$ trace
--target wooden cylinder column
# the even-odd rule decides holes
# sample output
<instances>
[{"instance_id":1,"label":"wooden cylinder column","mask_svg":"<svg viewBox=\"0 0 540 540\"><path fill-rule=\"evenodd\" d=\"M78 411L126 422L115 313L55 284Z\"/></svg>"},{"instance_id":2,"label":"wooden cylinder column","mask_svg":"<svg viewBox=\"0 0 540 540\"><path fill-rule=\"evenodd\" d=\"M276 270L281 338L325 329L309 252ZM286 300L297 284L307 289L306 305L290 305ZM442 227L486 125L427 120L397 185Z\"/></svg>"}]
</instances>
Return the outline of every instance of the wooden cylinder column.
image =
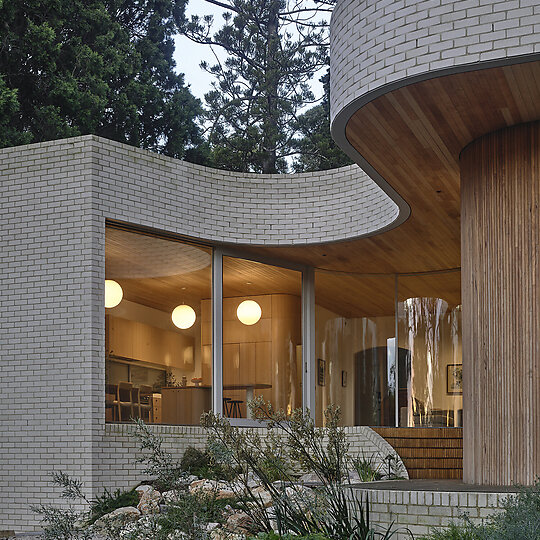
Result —
<instances>
[{"instance_id":1,"label":"wooden cylinder column","mask_svg":"<svg viewBox=\"0 0 540 540\"><path fill-rule=\"evenodd\" d=\"M532 122L493 132L474 141L463 150L460 157L461 191L463 339L464 431L464 482L497 485L532 484L540 473L540 205L540 122Z\"/></svg>"}]
</instances>

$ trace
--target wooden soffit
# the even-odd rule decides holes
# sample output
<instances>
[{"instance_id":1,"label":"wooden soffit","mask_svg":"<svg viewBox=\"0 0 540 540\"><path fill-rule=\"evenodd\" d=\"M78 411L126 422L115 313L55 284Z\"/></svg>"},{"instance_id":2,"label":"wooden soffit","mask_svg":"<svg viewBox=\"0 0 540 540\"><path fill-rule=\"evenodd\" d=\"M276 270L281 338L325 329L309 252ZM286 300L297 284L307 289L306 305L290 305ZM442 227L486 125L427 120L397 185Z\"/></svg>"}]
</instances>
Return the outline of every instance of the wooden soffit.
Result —
<instances>
[{"instance_id":1,"label":"wooden soffit","mask_svg":"<svg viewBox=\"0 0 540 540\"><path fill-rule=\"evenodd\" d=\"M410 206L411 214L405 223L394 229L371 237L339 243L301 248L250 248L252 252L268 253L321 268L364 273L422 272L460 267L460 194L459 155L462 149L481 135L506 127L540 118L540 60L518 64L445 75L400 87L373 99L352 113L345 127L345 134L349 143Z\"/></svg>"}]
</instances>

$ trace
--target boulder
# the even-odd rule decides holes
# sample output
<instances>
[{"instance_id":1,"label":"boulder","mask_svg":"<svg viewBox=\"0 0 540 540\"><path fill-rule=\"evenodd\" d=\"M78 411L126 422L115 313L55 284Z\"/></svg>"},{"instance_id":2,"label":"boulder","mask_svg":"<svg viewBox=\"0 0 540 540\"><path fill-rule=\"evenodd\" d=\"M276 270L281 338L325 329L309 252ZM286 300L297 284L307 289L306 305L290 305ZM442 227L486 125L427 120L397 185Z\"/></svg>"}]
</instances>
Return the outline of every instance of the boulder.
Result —
<instances>
[{"instance_id":1,"label":"boulder","mask_svg":"<svg viewBox=\"0 0 540 540\"><path fill-rule=\"evenodd\" d=\"M131 507L125 507L119 508L103 516L94 522L93 526L93 530L97 532L107 531L111 529L118 529L129 523L137 521L141 517L141 513L137 508Z\"/></svg>"},{"instance_id":2,"label":"boulder","mask_svg":"<svg viewBox=\"0 0 540 540\"><path fill-rule=\"evenodd\" d=\"M271 507L273 503L271 494L262 486L258 486L251 490L251 494L254 496L256 500L262 504L264 508Z\"/></svg>"},{"instance_id":3,"label":"boulder","mask_svg":"<svg viewBox=\"0 0 540 540\"><path fill-rule=\"evenodd\" d=\"M151 489L143 491L137 508L141 513L142 515L155 514L160 512L160 505L159 505L162 495L156 490L152 488Z\"/></svg>"},{"instance_id":4,"label":"boulder","mask_svg":"<svg viewBox=\"0 0 540 540\"><path fill-rule=\"evenodd\" d=\"M236 498L243 493L243 486L235 484L230 484L225 482L213 480L204 479L192 482L189 487L189 492L193 494L199 492L211 494L215 494L216 499Z\"/></svg>"},{"instance_id":5,"label":"boulder","mask_svg":"<svg viewBox=\"0 0 540 540\"><path fill-rule=\"evenodd\" d=\"M237 533L247 533L249 528L252 524L252 520L250 516L244 512L240 511L231 515L227 520L226 524L226 528L230 531Z\"/></svg>"}]
</instances>

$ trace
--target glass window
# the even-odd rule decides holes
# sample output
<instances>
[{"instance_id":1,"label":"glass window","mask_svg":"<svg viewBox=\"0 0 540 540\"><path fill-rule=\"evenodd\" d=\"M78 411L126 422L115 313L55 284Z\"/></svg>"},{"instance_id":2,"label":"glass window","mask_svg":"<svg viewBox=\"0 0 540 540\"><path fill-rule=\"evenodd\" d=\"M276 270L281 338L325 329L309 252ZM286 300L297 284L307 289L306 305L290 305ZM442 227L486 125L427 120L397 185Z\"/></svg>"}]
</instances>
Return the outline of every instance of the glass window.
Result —
<instances>
[{"instance_id":1,"label":"glass window","mask_svg":"<svg viewBox=\"0 0 540 540\"><path fill-rule=\"evenodd\" d=\"M198 424L201 413L211 409L211 331L209 306L211 295L211 249L183 242L107 227L106 232L106 307L106 335L106 421L128 421L139 416L149 423L181 424ZM116 299L108 292L117 293Z\"/></svg>"},{"instance_id":2,"label":"glass window","mask_svg":"<svg viewBox=\"0 0 540 540\"><path fill-rule=\"evenodd\" d=\"M275 407L290 412L293 408L302 407L302 355L301 351L302 337L301 298L302 277L301 272L233 257L223 257L223 409L225 415L234 418L249 418L247 402L256 396L261 396Z\"/></svg>"},{"instance_id":3,"label":"glass window","mask_svg":"<svg viewBox=\"0 0 540 540\"><path fill-rule=\"evenodd\" d=\"M407 351L407 362L405 372L399 374L401 380L406 381L406 404L400 404L399 422L401 426L462 427L462 372L461 349L461 294L460 271L413 276L398 276L398 331L400 348Z\"/></svg>"},{"instance_id":4,"label":"glass window","mask_svg":"<svg viewBox=\"0 0 540 540\"><path fill-rule=\"evenodd\" d=\"M394 339L395 334L394 301L395 280L393 276L365 276L316 271L315 279L316 313L316 423L322 426L324 409L331 404L340 405L343 425L393 425L395 421L395 392Z\"/></svg>"},{"instance_id":5,"label":"glass window","mask_svg":"<svg viewBox=\"0 0 540 540\"><path fill-rule=\"evenodd\" d=\"M445 272L408 276L384 276L344 274L317 270L315 277L316 311L316 422L323 425L323 411L330 403L341 406L343 425L397 426L462 426L461 304L460 287L460 271Z\"/></svg>"}]
</instances>

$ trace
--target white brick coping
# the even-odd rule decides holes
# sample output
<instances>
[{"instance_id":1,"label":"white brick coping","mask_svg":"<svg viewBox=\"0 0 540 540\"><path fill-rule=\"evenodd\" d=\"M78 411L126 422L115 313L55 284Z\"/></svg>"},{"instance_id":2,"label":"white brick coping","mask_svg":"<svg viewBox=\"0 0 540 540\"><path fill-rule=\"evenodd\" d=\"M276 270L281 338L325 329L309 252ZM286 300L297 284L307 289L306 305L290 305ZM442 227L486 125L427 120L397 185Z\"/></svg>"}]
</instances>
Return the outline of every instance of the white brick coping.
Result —
<instances>
[{"instance_id":1,"label":"white brick coping","mask_svg":"<svg viewBox=\"0 0 540 540\"><path fill-rule=\"evenodd\" d=\"M214 243L241 245L289 246L329 243L368 236L397 226L408 216L365 172L355 165L315 173L277 174L268 175L217 170L168 157L98 137L89 135L74 138L0 149L0 175L7 178L23 178L32 167L42 166L49 157L83 164L92 176L94 191L106 216L115 219L119 216L137 213L139 224L155 228L157 223L167 222L167 230L189 237Z\"/></svg>"}]
</instances>

